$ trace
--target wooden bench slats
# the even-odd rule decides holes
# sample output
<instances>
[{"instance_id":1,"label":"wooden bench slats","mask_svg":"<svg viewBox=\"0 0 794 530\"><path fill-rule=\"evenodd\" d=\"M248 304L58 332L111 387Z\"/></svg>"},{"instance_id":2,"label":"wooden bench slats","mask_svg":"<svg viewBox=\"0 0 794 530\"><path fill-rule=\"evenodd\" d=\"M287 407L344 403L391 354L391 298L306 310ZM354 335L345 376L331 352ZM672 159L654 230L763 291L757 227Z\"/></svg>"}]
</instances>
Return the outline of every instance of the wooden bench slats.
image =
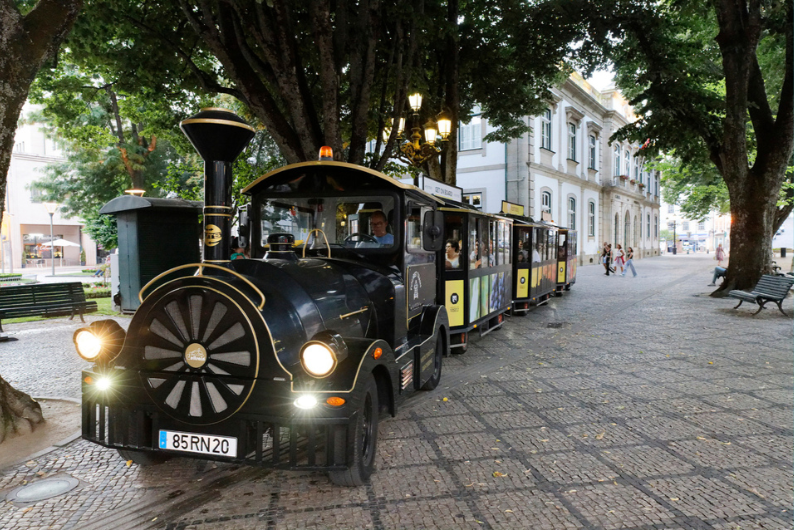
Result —
<instances>
[{"instance_id":1,"label":"wooden bench slats","mask_svg":"<svg viewBox=\"0 0 794 530\"><path fill-rule=\"evenodd\" d=\"M787 316L782 309L782 302L794 284L794 278L771 275L763 275L753 290L749 293L745 291L735 290L730 291L728 296L740 300L739 304L733 308L736 309L744 302L754 303L759 305L759 309L753 314L756 314L761 311L766 303L771 302L776 303L781 313Z\"/></svg>"},{"instance_id":2,"label":"wooden bench slats","mask_svg":"<svg viewBox=\"0 0 794 530\"><path fill-rule=\"evenodd\" d=\"M77 311L84 323L83 314L97 311L97 303L93 301L86 301L82 283L78 282L68 283L40 284L13 286L0 288L0 320L4 318L13 318L40 315L53 316L71 313L70 320Z\"/></svg>"}]
</instances>

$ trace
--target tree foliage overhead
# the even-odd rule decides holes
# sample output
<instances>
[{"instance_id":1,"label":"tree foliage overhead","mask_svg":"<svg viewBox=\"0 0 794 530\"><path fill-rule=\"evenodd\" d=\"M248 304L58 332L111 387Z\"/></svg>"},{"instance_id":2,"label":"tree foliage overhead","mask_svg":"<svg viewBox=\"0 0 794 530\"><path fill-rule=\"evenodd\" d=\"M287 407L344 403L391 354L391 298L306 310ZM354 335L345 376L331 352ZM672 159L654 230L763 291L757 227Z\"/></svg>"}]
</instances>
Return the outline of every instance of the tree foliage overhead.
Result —
<instances>
[{"instance_id":1,"label":"tree foliage overhead","mask_svg":"<svg viewBox=\"0 0 794 530\"><path fill-rule=\"evenodd\" d=\"M310 0L303 2L276 0L137 2L129 0L95 0L78 23L69 45L74 54L101 65L117 83L118 91L128 91L134 86L145 87L149 97L173 101L173 108L187 115L194 110L181 94L227 94L239 99L268 131L287 163L315 159L321 145L331 145L337 159L384 169L398 142L395 129L378 155L365 158L366 142L375 138L381 144L382 133L396 117L405 116L407 93L419 90L425 96L419 124L446 110L456 123L458 116L467 116L475 100L497 129L494 139L513 137L527 130L521 117L534 112L549 95L548 88L566 74L561 61L572 58L568 43L579 38L582 26L571 22L560 9L546 9L543 4L516 0L422 0L409 4L393 1ZM444 160L454 176L456 139L453 132L451 156ZM595 49L586 41L577 55L584 57Z\"/></svg>"}]
</instances>

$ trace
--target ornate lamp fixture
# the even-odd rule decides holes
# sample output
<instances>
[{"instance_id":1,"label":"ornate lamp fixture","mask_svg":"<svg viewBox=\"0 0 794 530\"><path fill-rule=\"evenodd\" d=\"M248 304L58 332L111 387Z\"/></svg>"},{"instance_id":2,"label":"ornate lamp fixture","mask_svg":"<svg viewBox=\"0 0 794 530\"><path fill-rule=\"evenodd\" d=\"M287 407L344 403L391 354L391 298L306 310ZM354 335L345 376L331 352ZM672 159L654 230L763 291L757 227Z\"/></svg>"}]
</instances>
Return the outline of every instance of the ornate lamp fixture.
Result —
<instances>
[{"instance_id":1,"label":"ornate lamp fixture","mask_svg":"<svg viewBox=\"0 0 794 530\"><path fill-rule=\"evenodd\" d=\"M413 112L413 124L411 137L400 145L397 158L411 165L419 167L426 161L442 152L444 146L437 146L437 137L441 136L441 142L447 142L450 136L452 123L445 113L439 114L436 122L429 121L421 128L418 123L419 111L421 109L422 97L420 93L415 93L409 96L409 104ZM405 125L405 119L401 118L398 125L398 139L402 140L402 135ZM387 140L391 133L391 129L387 128L383 130L384 140ZM424 128L424 142L422 143L422 130Z\"/></svg>"}]
</instances>

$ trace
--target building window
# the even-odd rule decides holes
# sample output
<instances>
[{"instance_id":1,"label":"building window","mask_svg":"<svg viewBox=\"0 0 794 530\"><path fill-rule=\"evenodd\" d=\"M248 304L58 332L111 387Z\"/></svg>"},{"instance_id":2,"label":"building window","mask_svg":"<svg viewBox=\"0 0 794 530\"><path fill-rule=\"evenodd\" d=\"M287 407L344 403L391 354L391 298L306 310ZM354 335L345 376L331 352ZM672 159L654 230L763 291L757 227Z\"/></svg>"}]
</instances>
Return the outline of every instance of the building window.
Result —
<instances>
[{"instance_id":1,"label":"building window","mask_svg":"<svg viewBox=\"0 0 794 530\"><path fill-rule=\"evenodd\" d=\"M685 231L689 231L689 222L687 221L683 221L682 224L682 230Z\"/></svg>"},{"instance_id":2,"label":"building window","mask_svg":"<svg viewBox=\"0 0 794 530\"><path fill-rule=\"evenodd\" d=\"M542 193L542 200L541 211L551 213L551 202L552 198L551 193L552 192L544 191Z\"/></svg>"},{"instance_id":3,"label":"building window","mask_svg":"<svg viewBox=\"0 0 794 530\"><path fill-rule=\"evenodd\" d=\"M614 151L614 166L613 170L614 172L614 176L620 176L620 169L621 165L620 154L620 146L615 144Z\"/></svg>"},{"instance_id":4,"label":"building window","mask_svg":"<svg viewBox=\"0 0 794 530\"><path fill-rule=\"evenodd\" d=\"M22 141L20 142L16 142L14 145L13 151L19 153L24 153L25 151L25 143L26 142Z\"/></svg>"},{"instance_id":5,"label":"building window","mask_svg":"<svg viewBox=\"0 0 794 530\"><path fill-rule=\"evenodd\" d=\"M705 221L700 221L702 222L698 222L698 230L704 230L706 229L705 225Z\"/></svg>"},{"instance_id":6,"label":"building window","mask_svg":"<svg viewBox=\"0 0 794 530\"><path fill-rule=\"evenodd\" d=\"M674 205L670 204L669 206L668 204L668 213L671 214L675 213L675 209Z\"/></svg>"},{"instance_id":7,"label":"building window","mask_svg":"<svg viewBox=\"0 0 794 530\"><path fill-rule=\"evenodd\" d=\"M483 204L483 199L481 191L476 193L464 193L462 196L464 204L465 203L475 207L479 210L482 210Z\"/></svg>"},{"instance_id":8,"label":"building window","mask_svg":"<svg viewBox=\"0 0 794 530\"><path fill-rule=\"evenodd\" d=\"M569 219L569 223L568 228L572 229L576 229L576 199L573 197L569 197L568 211Z\"/></svg>"},{"instance_id":9,"label":"building window","mask_svg":"<svg viewBox=\"0 0 794 530\"><path fill-rule=\"evenodd\" d=\"M568 135L569 145L568 158L575 161L577 159L576 152L576 126L570 122L568 125Z\"/></svg>"},{"instance_id":10,"label":"building window","mask_svg":"<svg viewBox=\"0 0 794 530\"><path fill-rule=\"evenodd\" d=\"M30 201L33 203L40 203L42 199L43 194L43 190L34 184L30 186Z\"/></svg>"},{"instance_id":11,"label":"building window","mask_svg":"<svg viewBox=\"0 0 794 530\"><path fill-rule=\"evenodd\" d=\"M655 180L655 195L658 196L659 194L659 179L657 174L657 178Z\"/></svg>"},{"instance_id":12,"label":"building window","mask_svg":"<svg viewBox=\"0 0 794 530\"><path fill-rule=\"evenodd\" d=\"M465 124L461 122L459 125L459 150L462 151L476 149L480 149L482 146L482 125L480 115L476 115L471 117L470 123Z\"/></svg>"},{"instance_id":13,"label":"building window","mask_svg":"<svg viewBox=\"0 0 794 530\"><path fill-rule=\"evenodd\" d=\"M631 157L629 151L625 151L624 154L625 167L625 171L624 175L629 176L630 176L631 172Z\"/></svg>"},{"instance_id":14,"label":"building window","mask_svg":"<svg viewBox=\"0 0 794 530\"><path fill-rule=\"evenodd\" d=\"M634 169L633 178L638 181L642 182L640 173L639 164L639 158L635 156L634 159Z\"/></svg>"},{"instance_id":15,"label":"building window","mask_svg":"<svg viewBox=\"0 0 794 530\"><path fill-rule=\"evenodd\" d=\"M592 200L589 203L589 218L588 235L591 237L595 237L595 204Z\"/></svg>"},{"instance_id":16,"label":"building window","mask_svg":"<svg viewBox=\"0 0 794 530\"><path fill-rule=\"evenodd\" d=\"M589 140L590 149L589 164L589 169L596 169L596 139L595 135L590 135Z\"/></svg>"},{"instance_id":17,"label":"building window","mask_svg":"<svg viewBox=\"0 0 794 530\"><path fill-rule=\"evenodd\" d=\"M551 131L552 133L551 118L552 116L551 109L547 108L541 118L541 122L542 142L541 147L548 150L551 150Z\"/></svg>"},{"instance_id":18,"label":"building window","mask_svg":"<svg viewBox=\"0 0 794 530\"><path fill-rule=\"evenodd\" d=\"M656 214L654 217L654 224L655 232L654 230L655 236L657 239L659 236L659 226L658 217Z\"/></svg>"},{"instance_id":19,"label":"building window","mask_svg":"<svg viewBox=\"0 0 794 530\"><path fill-rule=\"evenodd\" d=\"M647 217L646 236L650 236L650 214L647 214Z\"/></svg>"}]
</instances>

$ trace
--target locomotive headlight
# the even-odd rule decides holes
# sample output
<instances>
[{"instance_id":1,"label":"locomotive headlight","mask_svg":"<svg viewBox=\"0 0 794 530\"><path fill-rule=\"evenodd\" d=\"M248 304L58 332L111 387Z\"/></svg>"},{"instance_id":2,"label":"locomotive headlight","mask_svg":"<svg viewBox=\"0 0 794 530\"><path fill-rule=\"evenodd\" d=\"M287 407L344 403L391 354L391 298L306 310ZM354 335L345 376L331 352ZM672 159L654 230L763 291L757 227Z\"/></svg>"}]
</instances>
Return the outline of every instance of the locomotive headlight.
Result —
<instances>
[{"instance_id":1,"label":"locomotive headlight","mask_svg":"<svg viewBox=\"0 0 794 530\"><path fill-rule=\"evenodd\" d=\"M126 335L124 329L116 322L112 320L95 321L87 327L78 329L73 336L73 340L78 355L86 361L106 364L113 360L121 351Z\"/></svg>"},{"instance_id":2,"label":"locomotive headlight","mask_svg":"<svg viewBox=\"0 0 794 530\"><path fill-rule=\"evenodd\" d=\"M77 352L82 358L88 361L94 361L100 353L102 348L102 340L87 329L80 329L75 333L74 341Z\"/></svg>"},{"instance_id":3,"label":"locomotive headlight","mask_svg":"<svg viewBox=\"0 0 794 530\"><path fill-rule=\"evenodd\" d=\"M337 360L335 353L327 345L317 342L311 342L306 345L303 350L301 356L301 360L306 371L311 375L317 377L324 377L331 373L336 366Z\"/></svg>"}]
</instances>

